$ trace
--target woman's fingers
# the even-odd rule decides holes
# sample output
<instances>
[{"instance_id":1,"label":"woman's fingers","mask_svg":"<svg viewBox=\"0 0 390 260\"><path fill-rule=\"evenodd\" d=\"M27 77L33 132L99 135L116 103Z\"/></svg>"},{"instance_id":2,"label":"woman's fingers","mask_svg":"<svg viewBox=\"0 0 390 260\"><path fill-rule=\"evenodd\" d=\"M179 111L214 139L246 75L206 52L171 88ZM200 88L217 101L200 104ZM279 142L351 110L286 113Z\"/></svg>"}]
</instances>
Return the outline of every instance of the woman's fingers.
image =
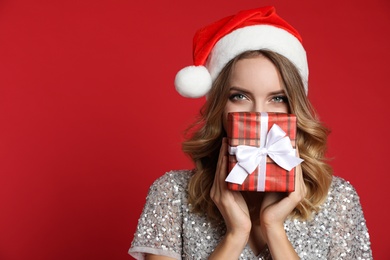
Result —
<instances>
[{"instance_id":1,"label":"woman's fingers","mask_svg":"<svg viewBox=\"0 0 390 260\"><path fill-rule=\"evenodd\" d=\"M219 188L224 189L226 189L225 178L226 180L227 168L227 145L226 138L223 138L223 139L220 152L220 157L222 157L220 161L219 170L219 182L221 187Z\"/></svg>"},{"instance_id":2,"label":"woman's fingers","mask_svg":"<svg viewBox=\"0 0 390 260\"><path fill-rule=\"evenodd\" d=\"M246 203L242 196L240 192L232 191L227 188L227 184L225 180L228 173L227 172L228 157L227 153L228 145L227 140L228 139L224 138L221 145L219 157L213 185L210 192L210 196L224 217L228 225L236 225L242 223L242 219L247 217L247 208ZM245 213L244 217L240 214ZM235 221L239 219L241 221Z\"/></svg>"},{"instance_id":3,"label":"woman's fingers","mask_svg":"<svg viewBox=\"0 0 390 260\"><path fill-rule=\"evenodd\" d=\"M212 198L220 193L221 189L223 189L223 183L221 179L224 181L225 176L224 172L226 171L226 154L227 150L225 138L222 141L222 143L219 154L216 171L215 173L213 185L211 190L211 194Z\"/></svg>"},{"instance_id":4,"label":"woman's fingers","mask_svg":"<svg viewBox=\"0 0 390 260\"><path fill-rule=\"evenodd\" d=\"M297 203L298 204L301 200L305 198L307 190L306 191L306 186L304 182L302 170L301 164L296 167L295 174L295 191L289 195L292 196Z\"/></svg>"},{"instance_id":5,"label":"woman's fingers","mask_svg":"<svg viewBox=\"0 0 390 260\"><path fill-rule=\"evenodd\" d=\"M263 201L261 209L261 218L264 223L270 224L274 223L283 222L287 217L301 201L305 198L306 194L306 187L303 178L302 169L300 164L295 169L295 190L286 196L281 193L267 193Z\"/></svg>"}]
</instances>

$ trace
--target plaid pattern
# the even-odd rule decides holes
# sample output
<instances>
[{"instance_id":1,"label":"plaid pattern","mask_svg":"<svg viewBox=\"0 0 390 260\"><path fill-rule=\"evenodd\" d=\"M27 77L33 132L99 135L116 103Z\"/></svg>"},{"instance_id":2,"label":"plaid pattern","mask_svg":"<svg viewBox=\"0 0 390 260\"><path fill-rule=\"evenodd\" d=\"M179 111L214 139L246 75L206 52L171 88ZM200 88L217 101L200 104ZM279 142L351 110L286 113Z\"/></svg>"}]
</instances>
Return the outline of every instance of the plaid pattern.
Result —
<instances>
[{"instance_id":1,"label":"plaid pattern","mask_svg":"<svg viewBox=\"0 0 390 260\"><path fill-rule=\"evenodd\" d=\"M228 142L230 146L244 145L260 147L261 119L261 114L256 112L234 112L228 114L228 121L227 132ZM267 156L267 163L265 183L265 191L274 192L290 192L295 190L295 167L290 172L280 167ZM291 140L291 144L295 149L296 133L296 119L295 115L283 113L268 113L268 126L267 133L274 124L279 125ZM258 167L255 171L246 178L242 185L232 183L228 182L228 188L232 190L259 191L257 187L258 175ZM229 155L228 173L230 172L237 162L235 155Z\"/></svg>"}]
</instances>

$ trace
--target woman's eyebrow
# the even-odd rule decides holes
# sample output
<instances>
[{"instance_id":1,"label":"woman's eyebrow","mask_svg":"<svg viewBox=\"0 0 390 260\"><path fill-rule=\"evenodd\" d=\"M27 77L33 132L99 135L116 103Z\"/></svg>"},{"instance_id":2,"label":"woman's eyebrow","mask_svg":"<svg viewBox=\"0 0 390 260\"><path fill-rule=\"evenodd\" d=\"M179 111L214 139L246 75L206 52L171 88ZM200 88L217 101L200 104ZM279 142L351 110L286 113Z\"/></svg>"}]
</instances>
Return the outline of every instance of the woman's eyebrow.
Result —
<instances>
[{"instance_id":1,"label":"woman's eyebrow","mask_svg":"<svg viewBox=\"0 0 390 260\"><path fill-rule=\"evenodd\" d=\"M229 91L237 91L242 92L246 94L250 94L251 92L245 89L239 87L233 86L231 87L230 87Z\"/></svg>"},{"instance_id":2,"label":"woman's eyebrow","mask_svg":"<svg viewBox=\"0 0 390 260\"><path fill-rule=\"evenodd\" d=\"M282 94L285 95L285 91L283 90L279 90L281 91L270 92L269 95L278 95Z\"/></svg>"},{"instance_id":3,"label":"woman's eyebrow","mask_svg":"<svg viewBox=\"0 0 390 260\"><path fill-rule=\"evenodd\" d=\"M251 94L251 92L246 89L234 86L230 87L229 91L237 91L242 92L246 94ZM268 93L268 95L278 95L282 94L285 95L285 91L283 90L279 90L277 91L276 91Z\"/></svg>"}]
</instances>

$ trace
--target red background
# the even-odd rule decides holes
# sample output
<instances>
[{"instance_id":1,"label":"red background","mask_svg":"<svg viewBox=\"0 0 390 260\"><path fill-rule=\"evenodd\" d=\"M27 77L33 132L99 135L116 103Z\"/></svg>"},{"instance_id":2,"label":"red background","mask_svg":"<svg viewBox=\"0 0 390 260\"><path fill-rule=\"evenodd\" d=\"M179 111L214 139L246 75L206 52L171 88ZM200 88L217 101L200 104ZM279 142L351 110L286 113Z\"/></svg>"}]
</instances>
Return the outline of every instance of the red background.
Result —
<instances>
[{"instance_id":1,"label":"red background","mask_svg":"<svg viewBox=\"0 0 390 260\"><path fill-rule=\"evenodd\" d=\"M349 180L359 193L371 237L374 259L389 259L388 240L390 229L385 212L389 205L388 148L390 144L388 134L388 86L390 51L390 5L388 0L352 1L248 1L199 0L191 1L70 0L66 1L39 0L35 1L0 0L0 259L10 260L29 259L132 259L127 254L149 185L165 171L191 167L191 163L181 152L182 131L190 123L204 99L192 100L180 97L174 90L173 81L175 74L180 68L191 64L192 37L196 29L217 19L244 9L275 3L279 14L300 30L308 55L310 69L309 96L323 120L332 130L329 152L336 174Z\"/></svg>"}]
</instances>

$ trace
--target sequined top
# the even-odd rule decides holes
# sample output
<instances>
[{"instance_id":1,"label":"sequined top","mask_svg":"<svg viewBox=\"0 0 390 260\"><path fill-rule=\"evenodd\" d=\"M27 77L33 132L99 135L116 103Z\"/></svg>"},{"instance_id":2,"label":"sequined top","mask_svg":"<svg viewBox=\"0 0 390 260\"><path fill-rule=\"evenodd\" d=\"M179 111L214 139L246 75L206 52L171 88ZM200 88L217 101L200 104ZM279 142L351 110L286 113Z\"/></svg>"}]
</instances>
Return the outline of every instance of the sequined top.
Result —
<instances>
[{"instance_id":1,"label":"sequined top","mask_svg":"<svg viewBox=\"0 0 390 260\"><path fill-rule=\"evenodd\" d=\"M157 179L150 188L146 199L146 203L139 219L137 228L128 253L136 259L144 259L146 253L166 256L178 259L207 259L214 249L222 239L226 230L224 224L214 225L207 221L206 215L195 214L190 211L188 201L187 185L191 175L190 171L171 171ZM358 195L350 183L339 177L334 176L327 199L322 206L320 210L311 221L286 220L284 226L288 237L300 258L309 260L322 259L372 259L372 254L369 235ZM242 252L239 259L272 259L267 247L257 257L252 251L248 244Z\"/></svg>"}]
</instances>

